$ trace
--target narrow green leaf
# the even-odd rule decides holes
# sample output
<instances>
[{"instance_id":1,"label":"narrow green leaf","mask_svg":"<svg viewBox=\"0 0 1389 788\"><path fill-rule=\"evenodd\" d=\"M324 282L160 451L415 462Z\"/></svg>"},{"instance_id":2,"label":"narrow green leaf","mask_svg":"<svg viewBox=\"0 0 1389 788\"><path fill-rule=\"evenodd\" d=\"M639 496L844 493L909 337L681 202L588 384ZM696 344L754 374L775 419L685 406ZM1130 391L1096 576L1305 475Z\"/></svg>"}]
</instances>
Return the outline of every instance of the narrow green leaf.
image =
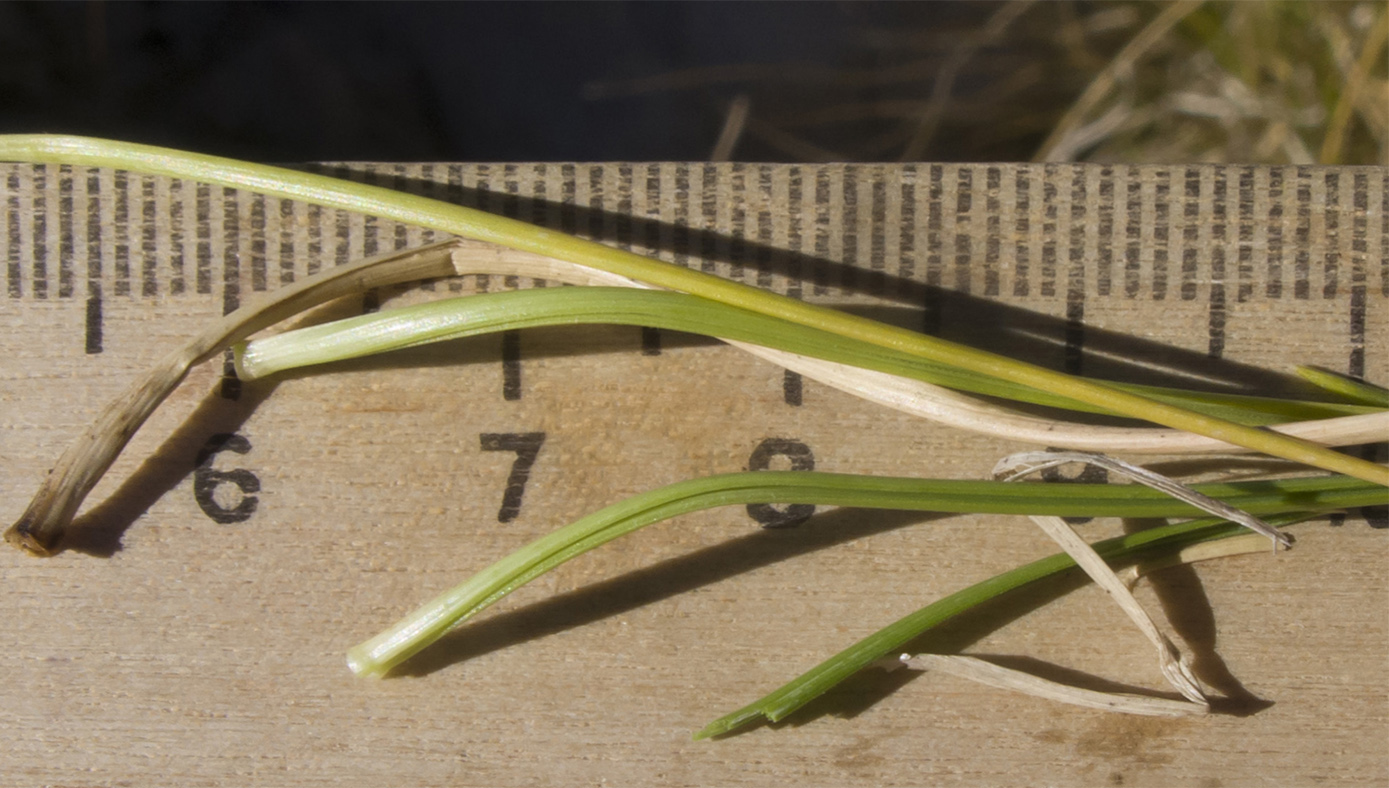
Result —
<instances>
[{"instance_id":1,"label":"narrow green leaf","mask_svg":"<svg viewBox=\"0 0 1389 788\"><path fill-rule=\"evenodd\" d=\"M968 392L1035 404L1081 411L1106 413L1101 408L1002 380L687 294L614 287L574 287L533 289L445 299L358 316L296 330L236 346L237 371L247 380L305 367L487 333L542 326L593 324L639 325L716 336L910 378ZM1196 392L1147 386L1111 385L1240 423L1260 425L1374 412L1375 407Z\"/></svg>"},{"instance_id":2,"label":"narrow green leaf","mask_svg":"<svg viewBox=\"0 0 1389 788\"><path fill-rule=\"evenodd\" d=\"M1075 561L1066 553L1057 553L965 588L916 611L859 641L755 702L711 722L693 736L697 740L726 734L760 719L778 722L862 669L896 652L931 629L978 605L1041 580L1075 568ZM1110 563L1117 566L1142 557L1172 554L1190 545L1245 533L1243 527L1223 520L1205 518L1151 529L1094 543L1095 550ZM1309 518L1309 514L1288 514L1267 518L1271 525L1283 526Z\"/></svg>"},{"instance_id":3,"label":"narrow green leaf","mask_svg":"<svg viewBox=\"0 0 1389 788\"><path fill-rule=\"evenodd\" d=\"M432 643L444 633L521 586L570 559L649 524L707 508L755 503L792 503L939 512L1082 516L1164 517L1199 515L1199 510L1143 486L935 480L792 471L765 471L718 475L676 483L632 497L587 516L521 548L420 607L384 632L348 651L348 664L358 675L382 675ZM1387 496L1381 487L1344 476L1198 485L1196 490L1255 515L1292 509L1321 511L1382 503Z\"/></svg>"}]
</instances>

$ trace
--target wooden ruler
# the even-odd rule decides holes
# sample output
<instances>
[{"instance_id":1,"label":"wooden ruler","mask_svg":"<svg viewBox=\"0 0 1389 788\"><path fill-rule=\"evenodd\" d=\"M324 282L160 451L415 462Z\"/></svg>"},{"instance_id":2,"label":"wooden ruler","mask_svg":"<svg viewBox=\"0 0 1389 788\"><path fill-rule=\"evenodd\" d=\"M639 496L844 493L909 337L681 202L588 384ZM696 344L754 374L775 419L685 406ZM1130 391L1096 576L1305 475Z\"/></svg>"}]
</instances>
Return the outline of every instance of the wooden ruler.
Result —
<instances>
[{"instance_id":1,"label":"wooden ruler","mask_svg":"<svg viewBox=\"0 0 1389 788\"><path fill-rule=\"evenodd\" d=\"M1157 577L1144 594L1173 617L1201 676L1233 713L1196 720L1141 720L1059 707L928 674L865 674L794 720L717 742L690 743L688 734L909 610L1055 549L1024 520L775 507L716 510L652 527L560 568L410 665L411 678L358 681L342 665L343 650L512 548L608 503L680 479L751 467L980 479L1018 444L957 433L877 408L696 337L647 330L597 327L508 333L242 386L215 363L201 367L144 429L92 497L68 552L47 561L0 553L7 596L2 771L19 784L219 784L404 783L817 784L1233 784L1261 780L1374 784L1389 780L1385 519L1375 509L1303 527L1292 554L1238 559ZM1074 372L1160 383L1288 392L1291 364L1315 364L1381 382L1389 378L1389 177L1382 168L1040 165L784 165L618 164L327 165L323 170L480 207ZM422 229L201 184L93 168L0 166L6 296L0 300L4 518L14 520L52 462L106 401L170 347L246 297L339 263L435 239ZM1062 596L1057 589L951 626L923 648L1003 655L1138 686L1162 686L1145 643L1093 588ZM479 275L383 292L324 308L319 317L429 298L545 284ZM1085 534L1098 539L1121 526L1096 521ZM790 518L798 529L759 529Z\"/></svg>"}]
</instances>

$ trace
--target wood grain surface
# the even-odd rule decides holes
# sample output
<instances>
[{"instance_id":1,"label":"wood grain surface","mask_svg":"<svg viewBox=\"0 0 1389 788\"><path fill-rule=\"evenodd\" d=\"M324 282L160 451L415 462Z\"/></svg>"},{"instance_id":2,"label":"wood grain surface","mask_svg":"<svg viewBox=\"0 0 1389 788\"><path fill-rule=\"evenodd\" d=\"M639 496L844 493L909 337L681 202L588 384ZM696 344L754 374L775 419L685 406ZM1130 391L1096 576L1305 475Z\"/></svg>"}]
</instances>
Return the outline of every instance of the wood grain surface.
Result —
<instances>
[{"instance_id":1,"label":"wood grain surface","mask_svg":"<svg viewBox=\"0 0 1389 788\"><path fill-rule=\"evenodd\" d=\"M681 479L767 464L861 473L979 479L1020 444L962 434L868 405L699 337L599 326L479 338L239 386L229 385L218 362L199 367L146 426L93 495L64 552L48 560L1 550L0 784L77 786L544 785L1383 785L1389 783L1389 525L1381 508L1295 527L1296 549L1167 571L1140 585L1140 600L1169 617L1201 680L1222 699L1205 719L1134 718L1060 706L926 672L869 670L786 721L713 741L691 742L690 734L894 619L949 592L1055 550L1025 519L822 509L797 528L765 530L740 506L655 525L560 567L381 681L353 678L342 654L419 603L529 540L609 503ZM327 169L535 220L801 297L853 309L1056 367L1100 376L1281 391L1297 362L1389 381L1389 174L1376 168L939 165L339 165ZM272 289L318 268L434 238L415 228L178 181L99 169L0 166L7 295L0 297L0 518L15 519L55 458L103 405L168 349L255 290ZM987 655L1086 686L1163 689L1151 648L1095 588L1059 582L949 624L921 649ZM537 284L474 276L330 305L312 319L422 299ZM1250 460L1157 463L1192 476L1258 474L1269 466ZM539 447L512 512L503 511L517 456L512 435ZM1093 539L1146 523L1097 521L1079 527ZM1384 461L1383 445L1355 450Z\"/></svg>"}]
</instances>

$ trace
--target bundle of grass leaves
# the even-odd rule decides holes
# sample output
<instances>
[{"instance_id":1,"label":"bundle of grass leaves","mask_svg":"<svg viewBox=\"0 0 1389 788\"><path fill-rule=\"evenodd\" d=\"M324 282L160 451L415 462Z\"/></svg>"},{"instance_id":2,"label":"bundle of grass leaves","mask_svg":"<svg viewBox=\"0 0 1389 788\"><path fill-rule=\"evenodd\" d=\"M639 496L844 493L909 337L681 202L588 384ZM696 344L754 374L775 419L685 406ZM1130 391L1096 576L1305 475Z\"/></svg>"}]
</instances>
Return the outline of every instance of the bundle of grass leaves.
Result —
<instances>
[{"instance_id":1,"label":"bundle of grass leaves","mask_svg":"<svg viewBox=\"0 0 1389 788\"><path fill-rule=\"evenodd\" d=\"M480 333L557 324L614 323L671 328L714 336L851 392L962 427L1025 438L1030 429L1047 445L1138 452L1255 451L1333 473L1302 478L1186 487L1131 465L1114 466L1141 483L1125 485L1049 485L1016 481L907 479L804 472L757 472L697 479L654 490L594 513L511 554L351 651L348 664L361 675L382 675L515 589L574 557L646 525L707 507L754 503L797 503L917 510L1031 515L1066 551L941 599L841 653L766 698L705 727L701 737L727 732L758 718L778 720L856 671L879 662L932 627L970 608L1079 565L1121 601L1126 593L1110 566L1141 561L1181 561L1250 549L1250 541L1230 541L1253 530L1257 544L1288 544L1279 527L1329 511L1386 502L1389 468L1327 448L1381 439L1389 430L1389 394L1374 386L1307 369L1304 374L1326 392L1317 402L1225 395L1113 383L1080 378L774 294L517 221L382 188L289 170L137 145L77 137L0 136L0 160L107 166L185 178L384 217L529 253L493 263L488 273L527 275L581 285L450 299L246 341L252 334L326 300L386 284L477 272L450 241L320 272L235 311L171 354L100 417L88 435L66 452L7 538L36 553L55 550L79 505L142 423L194 364L236 346L238 368L246 378ZM1085 546L1057 517L1104 516L1183 518L1161 528ZM1077 702L1118 708L1129 701L1092 697L965 660L942 663L976 678ZM1171 647L1134 602L1120 602L1158 647L1165 674L1197 710L1204 699ZM1149 698L1124 708L1139 713L1175 713ZM1044 418L1007 405L1043 405L1068 415ZM1083 417L1096 414L1130 420L1118 426L1095 426ZM1055 461L1111 462L1101 457L1064 455ZM1214 552L1198 547L1214 541L1228 546ZM1029 470L1054 462L1031 457Z\"/></svg>"}]
</instances>

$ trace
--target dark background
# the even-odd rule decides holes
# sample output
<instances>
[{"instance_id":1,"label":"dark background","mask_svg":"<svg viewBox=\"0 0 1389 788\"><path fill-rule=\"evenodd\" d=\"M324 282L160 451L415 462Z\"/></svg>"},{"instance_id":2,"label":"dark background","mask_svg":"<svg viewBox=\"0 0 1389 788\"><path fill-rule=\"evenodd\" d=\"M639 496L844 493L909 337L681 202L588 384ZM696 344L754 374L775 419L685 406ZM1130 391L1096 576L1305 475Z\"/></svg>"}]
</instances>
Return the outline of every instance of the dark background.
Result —
<instances>
[{"instance_id":1,"label":"dark background","mask_svg":"<svg viewBox=\"0 0 1389 788\"><path fill-rule=\"evenodd\" d=\"M745 133L730 157L743 160L867 159L895 156L893 149L865 147L922 102L951 46L983 25L1001 3L838 3L604 2L582 3L178 3L89 1L65 3L0 2L0 132L77 132L265 161L354 160L508 161L543 160L708 160L734 96L744 95L764 133ZM1046 131L1046 122L991 132L948 118L921 158L936 160L1028 159ZM1028 44L1015 42L978 59L954 81L952 92L965 99L1015 72ZM1059 111L1085 86L1085 75L1044 80L1027 94ZM796 118L812 123L799 145L775 130L798 129ZM838 108L839 120L810 116Z\"/></svg>"}]
</instances>

